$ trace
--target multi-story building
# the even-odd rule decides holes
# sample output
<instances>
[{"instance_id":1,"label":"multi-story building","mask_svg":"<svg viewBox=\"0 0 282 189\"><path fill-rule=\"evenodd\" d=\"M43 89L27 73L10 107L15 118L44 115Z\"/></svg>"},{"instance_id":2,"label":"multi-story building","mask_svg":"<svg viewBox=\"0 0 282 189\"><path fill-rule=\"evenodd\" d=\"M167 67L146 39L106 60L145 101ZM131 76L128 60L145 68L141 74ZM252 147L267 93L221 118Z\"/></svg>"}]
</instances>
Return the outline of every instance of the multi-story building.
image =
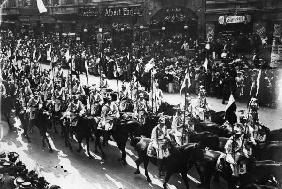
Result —
<instances>
[{"instance_id":1,"label":"multi-story building","mask_svg":"<svg viewBox=\"0 0 282 189\"><path fill-rule=\"evenodd\" d=\"M282 1L276 0L206 0L205 18L206 24L206 31L212 35L215 33L223 32L244 33L252 33L254 32L260 34L260 35L265 33L269 34L273 34L274 23L279 24L282 20L282 15L281 11L282 5Z\"/></svg>"},{"instance_id":2,"label":"multi-story building","mask_svg":"<svg viewBox=\"0 0 282 189\"><path fill-rule=\"evenodd\" d=\"M135 27L142 28L148 26L159 29L172 30L176 30L186 32L198 33L204 36L205 32L213 34L224 31L251 32L257 31L261 32L264 30L269 33L273 32L274 24L278 24L282 22L282 0L172 0L75 0L42 0L47 8L48 13L39 14L37 7L36 0L7 0L2 11L3 19L2 27L9 26L9 28L20 29L24 28L35 29L41 26L41 30L68 31L88 31L92 29L96 30L101 27L116 26L117 23L122 24L122 27L126 29Z\"/></svg>"},{"instance_id":3,"label":"multi-story building","mask_svg":"<svg viewBox=\"0 0 282 189\"><path fill-rule=\"evenodd\" d=\"M185 30L187 31L192 29L196 33L194 30L204 32L204 0L129 0L43 0L48 12L43 14L39 14L37 9L36 0L7 0L4 6L3 12L4 24L16 28L21 28L26 25L30 28L37 28L39 25L49 30L66 31L71 31L84 30L93 26L96 28L106 25L115 25L115 23L121 23L126 24L130 27L137 26L145 26L154 25L160 29L165 27L168 30L173 28ZM169 27L172 23L173 26Z\"/></svg>"}]
</instances>

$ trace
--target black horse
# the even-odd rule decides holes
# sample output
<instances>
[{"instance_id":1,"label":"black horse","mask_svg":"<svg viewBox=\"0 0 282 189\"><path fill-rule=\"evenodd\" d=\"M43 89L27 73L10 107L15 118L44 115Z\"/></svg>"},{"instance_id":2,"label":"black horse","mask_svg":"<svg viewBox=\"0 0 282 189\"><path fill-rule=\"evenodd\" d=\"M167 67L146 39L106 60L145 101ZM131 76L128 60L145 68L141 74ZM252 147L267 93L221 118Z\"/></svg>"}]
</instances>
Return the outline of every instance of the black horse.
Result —
<instances>
[{"instance_id":1,"label":"black horse","mask_svg":"<svg viewBox=\"0 0 282 189\"><path fill-rule=\"evenodd\" d=\"M82 142L84 138L86 140L87 152L89 158L93 158L91 154L90 153L90 147L89 142L92 137L93 130L95 122L93 122L93 119L85 116L80 116L77 118L77 122L76 126L71 126L72 122L71 124L69 117L63 118L62 129L62 131L64 136L65 142L66 147L69 147L72 152L72 146L70 141L73 135L73 133L76 137L78 144L79 148L78 148L77 152L81 152L82 148Z\"/></svg>"},{"instance_id":2,"label":"black horse","mask_svg":"<svg viewBox=\"0 0 282 189\"><path fill-rule=\"evenodd\" d=\"M107 139L111 136L112 136L122 154L122 157L118 161L122 161L125 166L127 164L126 159L126 153L125 149L127 141L129 137L132 138L133 136L140 135L138 134L140 131L141 125L138 121L134 120L128 120L114 119L113 122L113 127L111 130L107 131L95 128L94 131L95 136L96 140L95 144L95 148L97 151L97 146L99 147L101 151L103 156L106 157L102 149L100 141L100 137L103 136Z\"/></svg>"},{"instance_id":3,"label":"black horse","mask_svg":"<svg viewBox=\"0 0 282 189\"><path fill-rule=\"evenodd\" d=\"M51 146L48 138L47 135L48 130L51 126L50 115L48 111L47 111L43 108L39 109L34 120L30 121L29 113L22 107L18 101L16 103L16 114L19 118L23 127L24 131L24 135L27 139L29 143L30 142L30 138L28 134L28 129L30 129L34 126L35 126L39 129L40 135L42 138L42 146L45 147L46 145L45 141L47 142L49 149L50 152L54 151L53 150Z\"/></svg>"},{"instance_id":4,"label":"black horse","mask_svg":"<svg viewBox=\"0 0 282 189\"><path fill-rule=\"evenodd\" d=\"M241 158L239 160L239 164L243 163L247 165L246 172L245 174L240 175L236 177L232 175L232 171L229 163L228 163L223 159L219 160L221 153L216 151L209 150L207 154L206 151L203 151L202 157L197 160L197 163L201 166L203 171L200 172L202 184L207 188L210 188L211 179L213 175L219 175L227 181L228 187L230 189L235 189L237 186L242 187L254 183L258 180L262 180L270 175L274 175L276 178L281 179L282 171L282 165L277 163L273 161L253 161L249 159ZM217 162L221 162L220 168L220 172L217 168Z\"/></svg>"},{"instance_id":5,"label":"black horse","mask_svg":"<svg viewBox=\"0 0 282 189\"><path fill-rule=\"evenodd\" d=\"M191 143L178 147L176 147L169 142L167 143L170 154L168 157L162 160L166 171L165 180L163 185L165 189L167 188L167 184L171 176L175 173L181 173L182 178L187 188L188 189L189 185L187 175L188 170L192 167L194 160L198 159L198 155L201 155L201 148L200 144L196 143ZM147 151L149 144L151 141L149 138L137 137L131 141L131 145L134 147L138 154L138 158L135 162L137 167L135 174L140 174L139 165L144 162L145 173L148 182L151 182L148 172L148 165L150 161L155 165L158 160L154 157L150 157L147 155Z\"/></svg>"}]
</instances>

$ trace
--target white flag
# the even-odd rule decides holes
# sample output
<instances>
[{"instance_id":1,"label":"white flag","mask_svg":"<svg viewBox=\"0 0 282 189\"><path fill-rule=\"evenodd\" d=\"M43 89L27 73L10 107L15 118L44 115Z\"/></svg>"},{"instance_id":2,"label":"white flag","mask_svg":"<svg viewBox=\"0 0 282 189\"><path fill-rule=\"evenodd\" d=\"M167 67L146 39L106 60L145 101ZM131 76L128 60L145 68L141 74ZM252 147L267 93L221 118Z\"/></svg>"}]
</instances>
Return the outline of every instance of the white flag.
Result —
<instances>
[{"instance_id":1,"label":"white flag","mask_svg":"<svg viewBox=\"0 0 282 189\"><path fill-rule=\"evenodd\" d=\"M149 72L155 65L154 58L152 58L145 66L145 67L144 71L147 72Z\"/></svg>"},{"instance_id":2,"label":"white flag","mask_svg":"<svg viewBox=\"0 0 282 189\"><path fill-rule=\"evenodd\" d=\"M262 69L260 69L257 77L257 81L256 86L257 84L256 98L258 96L260 85L260 81L262 73Z\"/></svg>"},{"instance_id":3,"label":"white flag","mask_svg":"<svg viewBox=\"0 0 282 189\"><path fill-rule=\"evenodd\" d=\"M40 14L41 13L47 12L47 10L42 0L37 0L37 6Z\"/></svg>"},{"instance_id":4,"label":"white flag","mask_svg":"<svg viewBox=\"0 0 282 189\"><path fill-rule=\"evenodd\" d=\"M65 54L66 61L68 62L69 61L71 57L70 58L70 53L69 49L68 49Z\"/></svg>"},{"instance_id":5,"label":"white flag","mask_svg":"<svg viewBox=\"0 0 282 189\"><path fill-rule=\"evenodd\" d=\"M51 61L51 44L49 48L47 51L47 60Z\"/></svg>"},{"instance_id":6,"label":"white flag","mask_svg":"<svg viewBox=\"0 0 282 189\"><path fill-rule=\"evenodd\" d=\"M205 58L205 61L203 65L206 71L208 70L208 58Z\"/></svg>"}]
</instances>

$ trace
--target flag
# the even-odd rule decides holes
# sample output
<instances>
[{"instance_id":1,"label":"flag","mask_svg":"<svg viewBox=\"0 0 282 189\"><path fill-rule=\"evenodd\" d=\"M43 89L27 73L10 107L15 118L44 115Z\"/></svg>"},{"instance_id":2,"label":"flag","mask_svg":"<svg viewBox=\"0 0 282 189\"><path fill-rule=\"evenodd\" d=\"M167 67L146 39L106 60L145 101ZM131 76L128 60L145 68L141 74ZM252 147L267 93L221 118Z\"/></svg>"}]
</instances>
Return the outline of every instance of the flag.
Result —
<instances>
[{"instance_id":1,"label":"flag","mask_svg":"<svg viewBox=\"0 0 282 189\"><path fill-rule=\"evenodd\" d=\"M89 69L88 65L88 61L86 60L85 59L85 64L86 74L87 84L88 86L88 79L89 73L88 69Z\"/></svg>"},{"instance_id":2,"label":"flag","mask_svg":"<svg viewBox=\"0 0 282 189\"><path fill-rule=\"evenodd\" d=\"M226 106L225 110L225 114L224 119L228 121L229 123L233 125L233 124L237 122L236 110L237 108L235 101L234 96L231 94L229 98L228 104Z\"/></svg>"},{"instance_id":3,"label":"flag","mask_svg":"<svg viewBox=\"0 0 282 189\"><path fill-rule=\"evenodd\" d=\"M69 62L70 58L71 58L69 48L65 54L66 61Z\"/></svg>"},{"instance_id":4,"label":"flag","mask_svg":"<svg viewBox=\"0 0 282 189\"><path fill-rule=\"evenodd\" d=\"M36 56L36 48L34 48L33 55L32 57L33 61L35 60Z\"/></svg>"},{"instance_id":5,"label":"flag","mask_svg":"<svg viewBox=\"0 0 282 189\"><path fill-rule=\"evenodd\" d=\"M47 10L42 0L37 0L37 6L40 14L41 13L47 12Z\"/></svg>"},{"instance_id":6,"label":"flag","mask_svg":"<svg viewBox=\"0 0 282 189\"><path fill-rule=\"evenodd\" d=\"M127 58L129 61L130 59L130 55L128 51Z\"/></svg>"},{"instance_id":7,"label":"flag","mask_svg":"<svg viewBox=\"0 0 282 189\"><path fill-rule=\"evenodd\" d=\"M257 77L257 84L256 82L257 86L256 97L258 96L260 84L260 80L262 73L262 69L260 69L260 70Z\"/></svg>"},{"instance_id":8,"label":"flag","mask_svg":"<svg viewBox=\"0 0 282 189\"><path fill-rule=\"evenodd\" d=\"M181 86L180 93L181 96L183 89L187 89L188 90L191 85L190 75L188 69L186 69L186 74L183 82Z\"/></svg>"},{"instance_id":9,"label":"flag","mask_svg":"<svg viewBox=\"0 0 282 189\"><path fill-rule=\"evenodd\" d=\"M206 71L208 70L208 58L206 56L205 61L203 65Z\"/></svg>"},{"instance_id":10,"label":"flag","mask_svg":"<svg viewBox=\"0 0 282 189\"><path fill-rule=\"evenodd\" d=\"M145 66L145 67L144 71L148 73L155 65L154 60L154 58L152 58Z\"/></svg>"},{"instance_id":11,"label":"flag","mask_svg":"<svg viewBox=\"0 0 282 189\"><path fill-rule=\"evenodd\" d=\"M51 44L49 48L47 51L47 60L51 61Z\"/></svg>"},{"instance_id":12,"label":"flag","mask_svg":"<svg viewBox=\"0 0 282 189\"><path fill-rule=\"evenodd\" d=\"M229 98L228 104L226 105L225 112L228 112L231 108L231 107L235 105L236 107L235 99L233 95L231 94Z\"/></svg>"}]
</instances>

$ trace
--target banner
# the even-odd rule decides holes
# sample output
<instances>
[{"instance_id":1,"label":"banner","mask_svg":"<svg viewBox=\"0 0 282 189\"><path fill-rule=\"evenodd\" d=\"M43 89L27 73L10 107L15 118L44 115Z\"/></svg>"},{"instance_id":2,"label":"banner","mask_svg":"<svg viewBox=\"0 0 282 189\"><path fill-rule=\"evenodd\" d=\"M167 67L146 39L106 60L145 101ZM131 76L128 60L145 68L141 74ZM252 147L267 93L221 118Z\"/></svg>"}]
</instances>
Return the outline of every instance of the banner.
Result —
<instances>
[{"instance_id":1,"label":"banner","mask_svg":"<svg viewBox=\"0 0 282 189\"><path fill-rule=\"evenodd\" d=\"M42 0L37 0L37 5L39 12L39 13L43 13L47 12L47 10Z\"/></svg>"}]
</instances>

